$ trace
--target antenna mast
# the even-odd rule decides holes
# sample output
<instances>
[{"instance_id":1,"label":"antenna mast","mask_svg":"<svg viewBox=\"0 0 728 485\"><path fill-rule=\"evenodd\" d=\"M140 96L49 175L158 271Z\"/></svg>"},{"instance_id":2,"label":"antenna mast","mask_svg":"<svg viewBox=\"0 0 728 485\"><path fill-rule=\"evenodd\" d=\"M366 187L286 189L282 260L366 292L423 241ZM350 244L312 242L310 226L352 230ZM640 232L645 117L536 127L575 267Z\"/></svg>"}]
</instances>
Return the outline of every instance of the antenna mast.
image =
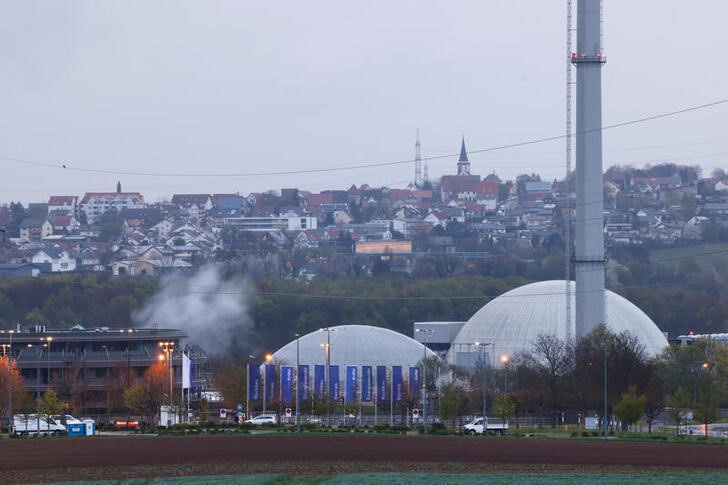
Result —
<instances>
[{"instance_id":1,"label":"antenna mast","mask_svg":"<svg viewBox=\"0 0 728 485\"><path fill-rule=\"evenodd\" d=\"M566 192L566 201L562 208L562 213L564 224L564 239L565 281L566 289L565 293L566 305L566 336L571 337L572 306L571 299L572 292L571 288L572 238L572 217L573 187L571 174L572 170L572 90L573 83L572 78L572 40L573 36L572 21L572 0L567 0L566 37L566 105L565 115L566 119L565 148L566 174L565 182Z\"/></svg>"},{"instance_id":2,"label":"antenna mast","mask_svg":"<svg viewBox=\"0 0 728 485\"><path fill-rule=\"evenodd\" d=\"M418 188L422 187L423 183L422 176L422 169L421 148L419 136L419 130L417 130L417 135L415 147L415 178L414 182L416 187Z\"/></svg>"}]
</instances>

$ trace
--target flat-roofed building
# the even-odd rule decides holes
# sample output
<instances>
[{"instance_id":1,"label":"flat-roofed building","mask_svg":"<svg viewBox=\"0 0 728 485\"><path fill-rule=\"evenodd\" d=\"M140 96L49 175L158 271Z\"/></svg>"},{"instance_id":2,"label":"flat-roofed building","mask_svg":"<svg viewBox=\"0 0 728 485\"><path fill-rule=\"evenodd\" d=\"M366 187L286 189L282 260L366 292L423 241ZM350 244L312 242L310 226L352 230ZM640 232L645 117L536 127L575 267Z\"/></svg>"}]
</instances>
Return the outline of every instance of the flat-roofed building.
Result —
<instances>
[{"instance_id":1,"label":"flat-roofed building","mask_svg":"<svg viewBox=\"0 0 728 485\"><path fill-rule=\"evenodd\" d=\"M0 331L0 344L5 344L4 351L14 359L24 379L27 390L34 396L53 389L67 402L74 415L101 415L116 412L124 405L118 401L125 388L143 375L149 367L160 361L160 355L165 355L159 342L170 342L174 396L181 394L183 351L192 359L192 366L201 369L207 358L200 347L181 345L181 340L187 337L181 330L173 329L122 328L101 327L88 330L78 325L68 329L50 329L43 325L36 325L29 328L18 328L11 332L7 330ZM205 374L201 372L193 373L196 377L192 381L193 390L205 388Z\"/></svg>"}]
</instances>

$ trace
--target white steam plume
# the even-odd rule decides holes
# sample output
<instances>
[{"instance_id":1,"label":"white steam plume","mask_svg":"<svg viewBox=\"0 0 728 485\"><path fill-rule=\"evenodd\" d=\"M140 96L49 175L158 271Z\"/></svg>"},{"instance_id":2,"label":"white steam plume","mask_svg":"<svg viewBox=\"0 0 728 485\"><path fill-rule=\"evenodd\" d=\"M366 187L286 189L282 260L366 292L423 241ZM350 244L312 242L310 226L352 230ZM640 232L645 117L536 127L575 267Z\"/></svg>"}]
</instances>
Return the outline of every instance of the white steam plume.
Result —
<instances>
[{"instance_id":1,"label":"white steam plume","mask_svg":"<svg viewBox=\"0 0 728 485\"><path fill-rule=\"evenodd\" d=\"M150 299L144 307L133 314L133 319L141 325L147 327L172 328L183 330L188 336L187 343L200 345L209 355L222 355L240 351L245 348L249 330L253 327L248 313L249 305L249 286L243 279L237 278L227 279L223 278L220 268L214 265L206 265L191 275L175 273L162 279L162 290Z\"/></svg>"}]
</instances>

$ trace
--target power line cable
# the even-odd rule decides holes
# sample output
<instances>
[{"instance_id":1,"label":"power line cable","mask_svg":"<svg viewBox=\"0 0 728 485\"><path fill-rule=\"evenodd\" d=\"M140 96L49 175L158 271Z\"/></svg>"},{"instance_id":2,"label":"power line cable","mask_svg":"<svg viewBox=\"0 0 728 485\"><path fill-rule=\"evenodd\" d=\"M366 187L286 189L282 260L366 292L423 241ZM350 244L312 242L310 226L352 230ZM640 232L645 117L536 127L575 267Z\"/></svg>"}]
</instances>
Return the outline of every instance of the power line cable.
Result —
<instances>
[{"instance_id":1,"label":"power line cable","mask_svg":"<svg viewBox=\"0 0 728 485\"><path fill-rule=\"evenodd\" d=\"M331 172L390 166L414 163L414 159L387 161L358 164L345 164L341 166L315 169L285 170L263 172L223 173L191 173L169 172L151 172L124 170L118 170L96 169L84 167L75 167L67 163L48 163L4 155L0 155L2 159L18 163L49 168L61 169L80 172L117 175L160 177L250 177L306 174ZM574 133L570 136L578 136L598 131L604 131L624 127L704 109L728 103L728 97L711 102L627 121L604 126L598 129L587 130ZM537 144L564 139L568 134L558 135L468 151L472 154L490 152ZM422 161L428 161L456 157L460 153L427 157L423 157Z\"/></svg>"}]
</instances>

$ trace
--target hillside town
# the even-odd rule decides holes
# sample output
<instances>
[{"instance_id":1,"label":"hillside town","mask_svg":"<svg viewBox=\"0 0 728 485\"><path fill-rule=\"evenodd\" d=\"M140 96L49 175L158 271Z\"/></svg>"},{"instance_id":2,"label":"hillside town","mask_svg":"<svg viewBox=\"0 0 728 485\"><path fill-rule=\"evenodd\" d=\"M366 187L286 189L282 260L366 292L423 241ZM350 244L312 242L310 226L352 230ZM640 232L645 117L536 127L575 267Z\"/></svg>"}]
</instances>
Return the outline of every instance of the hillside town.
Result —
<instances>
[{"instance_id":1,"label":"hillside town","mask_svg":"<svg viewBox=\"0 0 728 485\"><path fill-rule=\"evenodd\" d=\"M309 279L320 273L362 275L383 270L413 273L418 263L447 258L449 270L516 254L527 261L529 249L544 243L563 248L566 220L573 220L574 199L571 180L544 181L536 174L518 176L515 181L502 181L494 172L484 176L473 173L463 139L455 173L401 189L352 184L348 189L330 189L315 193L296 188L245 194L174 194L169 201L148 203L141 192L125 192L120 181L112 192L88 192L82 195L51 195L45 200L24 205L12 202L0 204L0 227L5 241L0 252L0 274L21 276L70 272L107 272L113 275L149 275L194 268L208 261L239 261L254 274L269 277ZM699 168L666 163L640 169L613 166L604 175L604 230L607 247L621 244L662 246L724 240L728 223L728 176L719 170L701 178Z\"/></svg>"}]
</instances>

